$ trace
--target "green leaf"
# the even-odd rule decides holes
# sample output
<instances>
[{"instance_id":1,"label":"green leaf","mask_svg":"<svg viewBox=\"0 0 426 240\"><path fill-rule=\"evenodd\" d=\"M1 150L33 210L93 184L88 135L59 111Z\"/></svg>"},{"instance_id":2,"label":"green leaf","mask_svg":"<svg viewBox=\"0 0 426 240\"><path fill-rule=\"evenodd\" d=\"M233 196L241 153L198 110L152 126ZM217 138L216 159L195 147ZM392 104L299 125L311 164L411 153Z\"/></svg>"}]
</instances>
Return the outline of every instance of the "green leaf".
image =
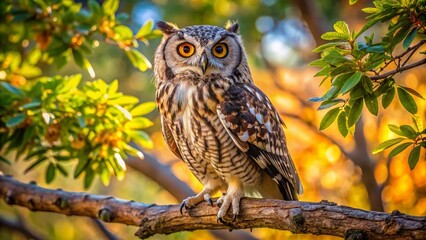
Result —
<instances>
[{"instance_id":1,"label":"green leaf","mask_svg":"<svg viewBox=\"0 0 426 240\"><path fill-rule=\"evenodd\" d=\"M55 176L56 170L56 168L53 163L50 163L47 169L45 177L46 181L46 183L48 183L52 182Z\"/></svg>"},{"instance_id":2,"label":"green leaf","mask_svg":"<svg viewBox=\"0 0 426 240\"><path fill-rule=\"evenodd\" d=\"M376 8L370 7L366 7L368 8L363 8L362 11L366 13L371 14L376 13L378 9Z\"/></svg>"},{"instance_id":3,"label":"green leaf","mask_svg":"<svg viewBox=\"0 0 426 240\"><path fill-rule=\"evenodd\" d=\"M0 85L4 88L9 92L14 95L21 97L25 95L24 94L20 89L15 87L15 86L9 84L9 83L2 81L0 81Z\"/></svg>"},{"instance_id":4,"label":"green leaf","mask_svg":"<svg viewBox=\"0 0 426 240\"><path fill-rule=\"evenodd\" d=\"M335 108L333 109L332 109L325 114L320 124L320 125L319 129L322 130L326 129L328 127L334 122L338 115L340 111L340 108Z\"/></svg>"},{"instance_id":5,"label":"green leaf","mask_svg":"<svg viewBox=\"0 0 426 240\"><path fill-rule=\"evenodd\" d=\"M147 114L153 111L156 107L156 103L154 102L144 102L133 108L130 112L133 117L146 115Z\"/></svg>"},{"instance_id":6,"label":"green leaf","mask_svg":"<svg viewBox=\"0 0 426 240\"><path fill-rule=\"evenodd\" d=\"M322 59L323 61L328 63L330 65L336 65L340 63L345 63L350 61L351 60L340 53L340 52L334 49L333 49L328 52L327 53ZM335 71L335 69L332 70Z\"/></svg>"},{"instance_id":7,"label":"green leaf","mask_svg":"<svg viewBox=\"0 0 426 240\"><path fill-rule=\"evenodd\" d=\"M105 0L102 5L103 10L106 15L114 15L117 10L119 6L119 0Z\"/></svg>"},{"instance_id":8,"label":"green leaf","mask_svg":"<svg viewBox=\"0 0 426 240\"><path fill-rule=\"evenodd\" d=\"M11 162L2 156L0 154L0 162L7 163L5 164L11 165Z\"/></svg>"},{"instance_id":9,"label":"green leaf","mask_svg":"<svg viewBox=\"0 0 426 240\"><path fill-rule=\"evenodd\" d=\"M411 170L413 170L415 167L420 157L420 154L421 146L415 146L411 151L409 155L408 162Z\"/></svg>"},{"instance_id":10,"label":"green leaf","mask_svg":"<svg viewBox=\"0 0 426 240\"><path fill-rule=\"evenodd\" d=\"M388 128L394 133L401 136L404 136L404 134L401 130L400 127L392 124L388 124Z\"/></svg>"},{"instance_id":11,"label":"green leaf","mask_svg":"<svg viewBox=\"0 0 426 240\"><path fill-rule=\"evenodd\" d=\"M114 39L119 40L132 40L133 38L133 34L132 30L128 27L124 25L118 25L113 28L114 30L115 36L114 34Z\"/></svg>"},{"instance_id":12,"label":"green leaf","mask_svg":"<svg viewBox=\"0 0 426 240\"><path fill-rule=\"evenodd\" d=\"M110 95L110 96L115 94L117 91L119 86L118 81L116 78L115 80L110 83L108 89L108 95Z\"/></svg>"},{"instance_id":13,"label":"green leaf","mask_svg":"<svg viewBox=\"0 0 426 240\"><path fill-rule=\"evenodd\" d=\"M349 35L343 33L333 32L327 32L321 35L322 40L323 39L326 40L349 40Z\"/></svg>"},{"instance_id":14,"label":"green leaf","mask_svg":"<svg viewBox=\"0 0 426 240\"><path fill-rule=\"evenodd\" d=\"M411 88L402 86L400 86L398 87L402 88L412 95L413 95L424 100L426 99L419 93L415 90Z\"/></svg>"},{"instance_id":15,"label":"green leaf","mask_svg":"<svg viewBox=\"0 0 426 240\"><path fill-rule=\"evenodd\" d=\"M128 110L117 104L112 105L121 112L128 120L132 120L132 116Z\"/></svg>"},{"instance_id":16,"label":"green leaf","mask_svg":"<svg viewBox=\"0 0 426 240\"><path fill-rule=\"evenodd\" d=\"M371 46L367 48L366 47L366 51L370 53L383 53L385 52L385 48L383 46L379 45L373 45L375 46Z\"/></svg>"},{"instance_id":17,"label":"green leaf","mask_svg":"<svg viewBox=\"0 0 426 240\"><path fill-rule=\"evenodd\" d=\"M321 102L325 100L325 97L311 97L313 98L309 98L308 101L313 102Z\"/></svg>"},{"instance_id":18,"label":"green leaf","mask_svg":"<svg viewBox=\"0 0 426 240\"><path fill-rule=\"evenodd\" d=\"M338 127L339 131L343 137L346 137L348 133L348 129L347 124L346 115L344 111L342 111L339 115L337 120L338 124Z\"/></svg>"},{"instance_id":19,"label":"green leaf","mask_svg":"<svg viewBox=\"0 0 426 240\"><path fill-rule=\"evenodd\" d=\"M146 71L147 69L152 67L151 63L149 61L143 54L138 51L134 49L132 49L128 51L125 51L129 59L135 67L139 69L141 71Z\"/></svg>"},{"instance_id":20,"label":"green leaf","mask_svg":"<svg viewBox=\"0 0 426 240\"><path fill-rule=\"evenodd\" d=\"M415 132L414 128L408 125L403 125L401 126L400 127L401 132L402 130L403 136L404 136L410 139L414 140L418 135L416 131Z\"/></svg>"},{"instance_id":21,"label":"green leaf","mask_svg":"<svg viewBox=\"0 0 426 240\"><path fill-rule=\"evenodd\" d=\"M152 19L148 19L139 30L136 35L135 37L138 38L143 38L152 32L154 25L153 21Z\"/></svg>"},{"instance_id":22,"label":"green leaf","mask_svg":"<svg viewBox=\"0 0 426 240\"><path fill-rule=\"evenodd\" d=\"M68 172L67 171L62 165L58 164L56 166L59 171L62 175L66 177L68 176Z\"/></svg>"},{"instance_id":23,"label":"green leaf","mask_svg":"<svg viewBox=\"0 0 426 240\"><path fill-rule=\"evenodd\" d=\"M333 80L332 82L332 86L335 86L339 88L343 87L343 86L349 77L353 75L355 73L350 72L348 73L347 73L340 75Z\"/></svg>"},{"instance_id":24,"label":"green leaf","mask_svg":"<svg viewBox=\"0 0 426 240\"><path fill-rule=\"evenodd\" d=\"M87 158L82 156L83 157L80 157L77 165L74 171L74 178L78 178L83 171L88 167L90 162Z\"/></svg>"},{"instance_id":25,"label":"green leaf","mask_svg":"<svg viewBox=\"0 0 426 240\"><path fill-rule=\"evenodd\" d=\"M363 87L358 85L359 86L354 87L350 92L350 99L354 99L353 100L364 97L365 92Z\"/></svg>"},{"instance_id":26,"label":"green leaf","mask_svg":"<svg viewBox=\"0 0 426 240\"><path fill-rule=\"evenodd\" d=\"M48 157L42 156L37 160L37 161L32 164L27 168L24 171L25 175L27 173L35 167L38 166L38 165L48 159L46 158Z\"/></svg>"},{"instance_id":27,"label":"green leaf","mask_svg":"<svg viewBox=\"0 0 426 240\"><path fill-rule=\"evenodd\" d=\"M372 94L373 92L373 85L370 79L370 78L365 75L363 75L361 81L363 87L368 93Z\"/></svg>"},{"instance_id":28,"label":"green leaf","mask_svg":"<svg viewBox=\"0 0 426 240\"><path fill-rule=\"evenodd\" d=\"M350 72L354 72L355 66L356 65L352 63L354 62L345 62L347 63L342 64L335 68L333 69L335 70L331 71L330 76L336 76L341 74Z\"/></svg>"},{"instance_id":29,"label":"green leaf","mask_svg":"<svg viewBox=\"0 0 426 240\"><path fill-rule=\"evenodd\" d=\"M395 88L391 88L389 91L389 92L384 93L382 97L382 105L384 109L385 107L385 109L390 105L394 98L395 94Z\"/></svg>"},{"instance_id":30,"label":"green leaf","mask_svg":"<svg viewBox=\"0 0 426 240\"><path fill-rule=\"evenodd\" d=\"M28 160L35 156L40 156L46 153L47 151L47 149L45 148L42 148L38 149L33 149L33 151L26 156L25 160Z\"/></svg>"},{"instance_id":31,"label":"green leaf","mask_svg":"<svg viewBox=\"0 0 426 240\"><path fill-rule=\"evenodd\" d=\"M104 165L102 168L100 175L100 178L102 182L105 185L103 186L108 186L110 182L111 176L110 172L108 170L108 166L107 168L106 164L101 164Z\"/></svg>"},{"instance_id":32,"label":"green leaf","mask_svg":"<svg viewBox=\"0 0 426 240\"><path fill-rule=\"evenodd\" d=\"M386 149L389 148L402 141L406 139L404 138L394 138L396 139L391 139L381 143L373 150L373 154L375 154L381 152Z\"/></svg>"},{"instance_id":33,"label":"green leaf","mask_svg":"<svg viewBox=\"0 0 426 240\"><path fill-rule=\"evenodd\" d=\"M424 128L424 126L421 118L417 115L413 115L412 118L413 124L415 125L417 132L421 132Z\"/></svg>"},{"instance_id":34,"label":"green leaf","mask_svg":"<svg viewBox=\"0 0 426 240\"><path fill-rule=\"evenodd\" d=\"M415 101L411 95L404 89L400 87L398 87L397 90L399 99L404 108L409 112L413 114L416 114L418 110L417 105Z\"/></svg>"},{"instance_id":35,"label":"green leaf","mask_svg":"<svg viewBox=\"0 0 426 240\"><path fill-rule=\"evenodd\" d=\"M348 26L346 22L342 21L337 21L333 26L333 27L337 33L342 33L348 36L348 40L349 39L350 31Z\"/></svg>"},{"instance_id":36,"label":"green leaf","mask_svg":"<svg viewBox=\"0 0 426 240\"><path fill-rule=\"evenodd\" d=\"M323 110L329 108L345 101L341 99L332 99L334 100L329 100L322 102L320 106L319 106L317 110Z\"/></svg>"},{"instance_id":37,"label":"green leaf","mask_svg":"<svg viewBox=\"0 0 426 240\"><path fill-rule=\"evenodd\" d=\"M84 187L86 189L88 189L92 184L95 176L95 172L90 168L87 168L86 173L85 171Z\"/></svg>"},{"instance_id":38,"label":"green leaf","mask_svg":"<svg viewBox=\"0 0 426 240\"><path fill-rule=\"evenodd\" d=\"M353 5L359 0L349 0L349 4L352 5Z\"/></svg>"},{"instance_id":39,"label":"green leaf","mask_svg":"<svg viewBox=\"0 0 426 240\"><path fill-rule=\"evenodd\" d=\"M322 45L319 46L312 51L316 53L321 52L332 47L335 47L341 45L348 44L345 42L329 42L331 43L326 43Z\"/></svg>"},{"instance_id":40,"label":"green leaf","mask_svg":"<svg viewBox=\"0 0 426 240\"><path fill-rule=\"evenodd\" d=\"M365 96L365 104L370 113L371 113L376 116L377 116L379 108L378 105L378 101L374 94L369 94Z\"/></svg>"},{"instance_id":41,"label":"green leaf","mask_svg":"<svg viewBox=\"0 0 426 240\"><path fill-rule=\"evenodd\" d=\"M95 73L93 69L93 68L88 60L88 59L85 58L81 52L77 50L73 50L72 52L74 60L77 65L82 68L88 72L91 78L95 78Z\"/></svg>"},{"instance_id":42,"label":"green leaf","mask_svg":"<svg viewBox=\"0 0 426 240\"><path fill-rule=\"evenodd\" d=\"M78 123L80 127L80 128L84 128L86 127L86 123L84 118L81 114L77 116Z\"/></svg>"},{"instance_id":43,"label":"green leaf","mask_svg":"<svg viewBox=\"0 0 426 240\"><path fill-rule=\"evenodd\" d=\"M6 122L6 127L10 128L13 127L14 127L22 123L26 118L26 114L24 113L20 113L11 118Z\"/></svg>"},{"instance_id":44,"label":"green leaf","mask_svg":"<svg viewBox=\"0 0 426 240\"><path fill-rule=\"evenodd\" d=\"M117 98L108 100L108 105L113 105L111 106L118 105L122 105L120 106L135 104L139 102L139 99L137 97L128 95L124 95Z\"/></svg>"},{"instance_id":45,"label":"green leaf","mask_svg":"<svg viewBox=\"0 0 426 240\"><path fill-rule=\"evenodd\" d=\"M349 128L353 126L357 122L361 115L363 107L363 98L358 98L360 99L355 100L350 109L348 117L348 121L347 124Z\"/></svg>"},{"instance_id":46,"label":"green leaf","mask_svg":"<svg viewBox=\"0 0 426 240\"><path fill-rule=\"evenodd\" d=\"M41 102L39 101L35 101L33 102L32 102L22 105L23 110L24 109L28 109L41 106Z\"/></svg>"},{"instance_id":47,"label":"green leaf","mask_svg":"<svg viewBox=\"0 0 426 240\"><path fill-rule=\"evenodd\" d=\"M388 157L391 158L397 155L407 148L408 147L412 145L414 143L408 142L400 144L396 147L390 152Z\"/></svg>"},{"instance_id":48,"label":"green leaf","mask_svg":"<svg viewBox=\"0 0 426 240\"><path fill-rule=\"evenodd\" d=\"M130 121L125 124L126 128L131 129L142 129L147 128L151 126L153 126L153 122L147 118L143 117L136 117L138 118L134 118Z\"/></svg>"},{"instance_id":49,"label":"green leaf","mask_svg":"<svg viewBox=\"0 0 426 240\"><path fill-rule=\"evenodd\" d=\"M151 148L153 147L153 143L149 136L146 132L142 131L129 131L128 133L135 142L139 144L143 147L147 148Z\"/></svg>"},{"instance_id":50,"label":"green leaf","mask_svg":"<svg viewBox=\"0 0 426 240\"><path fill-rule=\"evenodd\" d=\"M342 88L340 91L341 94L344 94L348 92L349 91L360 82L362 76L363 76L362 72L359 72L357 71L347 79Z\"/></svg>"},{"instance_id":51,"label":"green leaf","mask_svg":"<svg viewBox=\"0 0 426 240\"><path fill-rule=\"evenodd\" d=\"M402 43L404 49L408 49L413 41L415 37L417 32L417 28L412 29L411 31L405 39L404 38L403 45Z\"/></svg>"}]
</instances>

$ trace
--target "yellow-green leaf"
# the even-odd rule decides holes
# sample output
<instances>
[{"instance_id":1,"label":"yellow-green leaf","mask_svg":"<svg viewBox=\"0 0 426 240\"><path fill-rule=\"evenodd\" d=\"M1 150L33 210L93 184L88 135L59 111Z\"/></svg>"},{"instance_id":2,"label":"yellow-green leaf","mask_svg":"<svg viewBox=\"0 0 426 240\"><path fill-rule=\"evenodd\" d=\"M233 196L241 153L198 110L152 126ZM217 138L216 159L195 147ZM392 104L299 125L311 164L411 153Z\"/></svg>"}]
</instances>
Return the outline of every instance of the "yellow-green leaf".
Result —
<instances>
[{"instance_id":1,"label":"yellow-green leaf","mask_svg":"<svg viewBox=\"0 0 426 240\"><path fill-rule=\"evenodd\" d=\"M146 71L147 69L152 67L151 63L149 61L143 54L138 51L134 49L130 49L129 51L126 51L126 53L129 59L135 67L139 69L141 71Z\"/></svg>"},{"instance_id":2,"label":"yellow-green leaf","mask_svg":"<svg viewBox=\"0 0 426 240\"><path fill-rule=\"evenodd\" d=\"M134 117L136 116L140 116L145 115L153 111L156 107L156 103L154 102L145 102L140 104L131 110L130 112Z\"/></svg>"},{"instance_id":3,"label":"yellow-green leaf","mask_svg":"<svg viewBox=\"0 0 426 240\"><path fill-rule=\"evenodd\" d=\"M386 149L391 147L396 144L406 139L407 138L394 138L396 139L391 139L381 143L373 150L373 154L374 154L378 153Z\"/></svg>"},{"instance_id":4,"label":"yellow-green leaf","mask_svg":"<svg viewBox=\"0 0 426 240\"><path fill-rule=\"evenodd\" d=\"M153 20L152 19L148 19L139 30L136 35L135 37L138 38L143 38L152 32L152 30L154 26Z\"/></svg>"}]
</instances>

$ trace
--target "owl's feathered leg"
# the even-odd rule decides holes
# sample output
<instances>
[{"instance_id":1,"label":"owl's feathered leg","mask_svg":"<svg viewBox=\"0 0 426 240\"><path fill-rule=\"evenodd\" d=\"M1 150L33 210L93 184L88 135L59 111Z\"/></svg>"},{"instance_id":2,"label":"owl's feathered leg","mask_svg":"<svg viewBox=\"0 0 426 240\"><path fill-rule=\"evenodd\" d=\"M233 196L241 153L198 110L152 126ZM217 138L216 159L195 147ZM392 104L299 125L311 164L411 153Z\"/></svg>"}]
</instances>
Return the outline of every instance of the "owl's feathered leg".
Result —
<instances>
[{"instance_id":1,"label":"owl's feathered leg","mask_svg":"<svg viewBox=\"0 0 426 240\"><path fill-rule=\"evenodd\" d=\"M205 201L207 201L213 207L213 203L211 199L211 195L219 189L219 186L216 184L211 182L207 182L209 183L205 184L203 190L195 196L189 197L182 201L181 205L180 206L180 213L183 214L183 208L187 209L187 210L193 207L199 203Z\"/></svg>"},{"instance_id":2,"label":"owl's feathered leg","mask_svg":"<svg viewBox=\"0 0 426 240\"><path fill-rule=\"evenodd\" d=\"M232 212L233 214L232 221L235 221L240 211L240 200L245 196L242 183L236 178L231 178L228 182L228 188L227 192L220 197L216 202L218 206L220 206L217 216L218 221L219 221L224 224L227 222L223 220L223 218L226 214L230 207L232 206Z\"/></svg>"}]
</instances>

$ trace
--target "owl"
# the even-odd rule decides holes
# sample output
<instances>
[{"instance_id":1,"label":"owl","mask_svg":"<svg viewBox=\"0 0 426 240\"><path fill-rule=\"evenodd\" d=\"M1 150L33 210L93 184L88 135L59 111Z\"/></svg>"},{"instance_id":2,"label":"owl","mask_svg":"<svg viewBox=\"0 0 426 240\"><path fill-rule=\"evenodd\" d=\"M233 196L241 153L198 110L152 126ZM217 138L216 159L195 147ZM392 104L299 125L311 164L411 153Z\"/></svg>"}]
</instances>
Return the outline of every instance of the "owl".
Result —
<instances>
[{"instance_id":1,"label":"owl","mask_svg":"<svg viewBox=\"0 0 426 240\"><path fill-rule=\"evenodd\" d=\"M181 29L173 24L161 21L156 25L163 33L163 39L155 54L156 101L160 112L163 136L172 152L187 165L191 171L204 186L203 190L195 196L188 197L181 204L180 211L190 208L205 200L212 205L211 195L221 190L222 195L215 203L219 206L217 217L222 223L229 221L224 218L228 211L232 209L232 222L236 219L240 211L240 200L247 194L257 194L265 198L297 200L297 195L303 192L299 177L288 151L281 118L269 99L253 82L241 38L238 33L239 24L228 22L225 28L205 25L189 26Z\"/></svg>"}]
</instances>

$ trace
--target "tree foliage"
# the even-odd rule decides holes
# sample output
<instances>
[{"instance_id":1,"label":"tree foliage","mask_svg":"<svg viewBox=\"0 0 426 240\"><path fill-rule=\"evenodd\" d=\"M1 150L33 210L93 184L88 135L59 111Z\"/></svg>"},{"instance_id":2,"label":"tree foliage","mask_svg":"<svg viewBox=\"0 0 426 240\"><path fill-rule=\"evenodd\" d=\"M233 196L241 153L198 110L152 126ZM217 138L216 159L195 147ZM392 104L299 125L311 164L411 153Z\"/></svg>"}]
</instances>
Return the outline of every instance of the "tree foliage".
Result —
<instances>
[{"instance_id":1,"label":"tree foliage","mask_svg":"<svg viewBox=\"0 0 426 240\"><path fill-rule=\"evenodd\" d=\"M96 0L88 1L87 6L72 1L30 0L8 1L0 2L0 160L7 163L11 162L6 157L9 152L15 152L29 163L25 173L43 164L46 170L45 178L48 183L54 180L56 174L69 175L64 163L72 161L76 162L72 175L75 179L84 175L84 186L89 187L97 174L106 186L113 174L120 180L126 169L123 159L130 155L142 156L140 151L129 145L132 140L145 147L151 147L152 143L149 136L142 130L154 124L144 116L155 108L153 101L140 104L137 97L126 95L120 92L117 79L109 83L101 79L82 81L82 74L67 76L45 76L43 66L54 64L58 69L72 61L94 78L95 72L88 58L95 48L104 43L113 45L124 51L134 66L143 72L152 65L138 49L140 42L147 43L148 39L158 36L158 31L153 30L153 21L147 21L135 35L128 26L122 24L127 18L126 14L116 13L119 5L118 0L105 0L101 6Z\"/></svg>"},{"instance_id":2,"label":"tree foliage","mask_svg":"<svg viewBox=\"0 0 426 240\"><path fill-rule=\"evenodd\" d=\"M378 153L388 148L395 146L388 157L392 157L407 149L411 151L408 161L411 170L415 167L419 159L421 148L426 148L425 130L421 118L417 115L418 109L415 98L424 100L423 96L413 89L401 84L395 76L399 73L414 68L426 63L425 51L420 52L420 47L426 43L426 2L422 0L376 0L373 7L364 8L368 20L360 31L350 30L348 24L343 21L339 21L334 24L334 31L325 33L321 36L324 40L331 41L316 48L314 52L321 53L321 58L312 62L311 65L320 67L322 69L315 75L323 77L321 84L330 83L329 89L323 96L311 98L311 102L321 102L318 110L329 109L322 119L320 126L321 131L337 120L338 129L343 137L355 131L355 124L361 116L364 105L370 113L377 116L380 108L379 101L385 110L398 97L399 103L412 115L413 125L389 125L390 130L399 136L398 138L387 140L375 148L374 153ZM388 24L387 32L378 40L374 33L366 35L367 31L379 24ZM414 62L410 61L415 54L420 60ZM356 0L349 3L355 4ZM388 69L393 66L393 70Z\"/></svg>"}]
</instances>

